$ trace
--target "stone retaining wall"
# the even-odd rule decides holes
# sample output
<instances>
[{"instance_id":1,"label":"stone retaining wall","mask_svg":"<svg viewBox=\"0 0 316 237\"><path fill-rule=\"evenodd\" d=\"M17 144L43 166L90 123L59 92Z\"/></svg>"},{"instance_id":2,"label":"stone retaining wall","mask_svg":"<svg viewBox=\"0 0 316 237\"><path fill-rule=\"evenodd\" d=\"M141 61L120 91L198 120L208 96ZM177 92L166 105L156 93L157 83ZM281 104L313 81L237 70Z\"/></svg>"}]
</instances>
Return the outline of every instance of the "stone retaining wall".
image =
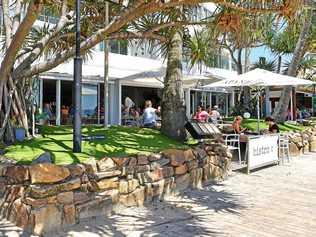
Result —
<instances>
[{"instance_id":1,"label":"stone retaining wall","mask_svg":"<svg viewBox=\"0 0 316 237\"><path fill-rule=\"evenodd\" d=\"M293 157L297 157L305 153L310 152L316 152L316 127L314 127L305 130L301 132L296 132L288 133L290 142L290 155Z\"/></svg>"},{"instance_id":2,"label":"stone retaining wall","mask_svg":"<svg viewBox=\"0 0 316 237\"><path fill-rule=\"evenodd\" d=\"M231 154L223 144L209 144L196 147L185 151L172 149L164 151L159 154L148 155L138 155L137 157L105 158L97 162L93 159L89 159L85 164L59 166L49 163L44 163L27 166L17 165L0 165L0 215L27 230L36 234L52 231L63 227L73 225L83 219L108 214L115 208L122 206L133 206L142 205L146 202L151 202L157 200L163 200L166 196L178 193L189 187L196 188L200 187L203 181L224 178L230 170Z\"/></svg>"}]
</instances>

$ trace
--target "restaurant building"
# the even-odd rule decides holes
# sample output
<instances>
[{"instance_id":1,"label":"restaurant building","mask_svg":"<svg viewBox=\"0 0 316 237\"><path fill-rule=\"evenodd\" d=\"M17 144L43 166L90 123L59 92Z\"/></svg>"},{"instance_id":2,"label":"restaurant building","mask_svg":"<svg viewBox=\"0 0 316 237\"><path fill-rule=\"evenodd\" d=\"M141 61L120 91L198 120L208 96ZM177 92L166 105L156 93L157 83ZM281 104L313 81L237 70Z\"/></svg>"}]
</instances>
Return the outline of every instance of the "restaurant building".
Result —
<instances>
[{"instance_id":1,"label":"restaurant building","mask_svg":"<svg viewBox=\"0 0 316 237\"><path fill-rule=\"evenodd\" d=\"M152 100L154 106L160 105L162 96L163 82L165 76L166 66L163 60L112 53L109 54L109 102L109 110L107 114L109 123L112 124L121 124L121 114L122 106L126 97L128 97L134 102L136 107L143 108L145 100ZM191 117L198 105L203 105L204 107L218 105L224 115L228 115L230 106L234 103L232 92L228 90L220 90L216 89L210 90L201 89L203 85L235 75L235 72L226 69L214 68L204 68L202 73L192 70L184 70L183 80L185 95L187 116ZM55 116L54 123L57 125L71 123L71 119L66 119L62 117L62 110L72 107L72 91L73 69L73 61L62 64L51 70L39 76L38 91L38 105L42 111L46 104L54 105L54 112ZM95 51L90 60L84 61L82 72L82 119L84 124L98 124L103 122L104 116L103 102L104 100L104 55L102 51Z\"/></svg>"}]
</instances>

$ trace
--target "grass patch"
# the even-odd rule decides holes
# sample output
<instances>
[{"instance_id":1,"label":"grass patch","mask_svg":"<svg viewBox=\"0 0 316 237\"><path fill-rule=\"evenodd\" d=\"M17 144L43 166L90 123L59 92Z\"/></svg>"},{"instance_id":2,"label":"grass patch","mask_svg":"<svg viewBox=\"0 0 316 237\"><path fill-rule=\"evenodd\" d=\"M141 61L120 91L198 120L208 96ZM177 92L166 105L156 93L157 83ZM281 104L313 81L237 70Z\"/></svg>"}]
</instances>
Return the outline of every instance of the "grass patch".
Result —
<instances>
[{"instance_id":1,"label":"grass patch","mask_svg":"<svg viewBox=\"0 0 316 237\"><path fill-rule=\"evenodd\" d=\"M281 132L300 131L306 130L310 126L304 126L300 124L294 124L287 122L286 122L282 124L278 124L279 127ZM257 131L257 119L253 118L249 118L251 119L243 119L242 126L243 127L248 129L252 131ZM268 129L268 125L266 124L264 120L260 120L259 126L260 130L263 129ZM234 118L232 117L230 117L225 120L230 121L232 122Z\"/></svg>"},{"instance_id":2,"label":"grass patch","mask_svg":"<svg viewBox=\"0 0 316 237\"><path fill-rule=\"evenodd\" d=\"M154 152L158 152L164 149L175 148L184 149L186 146L163 135L157 130L141 128L114 126L107 129L99 126L87 126L82 129L82 133L85 135L105 135L107 139L91 141L83 141L82 146L83 150L82 153L72 153L72 128L68 126L45 126L41 128L42 137L41 137L18 143L14 145L10 146L5 149L6 157L16 160L20 163L27 164L29 163L45 151L51 152L55 163L58 164L66 164L79 163L91 157L95 157L96 159L100 159L106 156L121 156L134 155L138 153L148 154Z\"/></svg>"},{"instance_id":3,"label":"grass patch","mask_svg":"<svg viewBox=\"0 0 316 237\"><path fill-rule=\"evenodd\" d=\"M301 131L304 130L308 128L309 127L301 125L297 125L290 123L286 122L282 124L278 124L279 128L281 132L297 131ZM250 129L248 130L256 131L257 129L257 119L244 119L242 125L244 127ZM267 129L268 127L264 120L260 120L260 124L259 125L260 129Z\"/></svg>"}]
</instances>

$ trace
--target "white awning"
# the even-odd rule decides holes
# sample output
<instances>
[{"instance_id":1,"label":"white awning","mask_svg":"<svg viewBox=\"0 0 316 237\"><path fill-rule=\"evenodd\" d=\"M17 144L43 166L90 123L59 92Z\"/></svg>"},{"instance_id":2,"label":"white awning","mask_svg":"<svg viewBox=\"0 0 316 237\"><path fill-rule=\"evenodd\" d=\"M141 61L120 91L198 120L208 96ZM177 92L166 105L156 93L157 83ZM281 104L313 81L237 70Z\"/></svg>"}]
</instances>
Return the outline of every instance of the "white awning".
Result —
<instances>
[{"instance_id":1,"label":"white awning","mask_svg":"<svg viewBox=\"0 0 316 237\"><path fill-rule=\"evenodd\" d=\"M125 55L110 53L109 56L109 75L110 79L119 79L131 76L131 75L143 73L147 71L159 71L163 69L163 62L159 60L156 60L144 58ZM104 52L94 52L91 58L83 62L82 73L83 78L88 77L99 77L103 78L104 72ZM66 74L72 77L74 68L73 62L71 59L70 61L59 65L53 69L49 71L50 75L52 73Z\"/></svg>"},{"instance_id":2,"label":"white awning","mask_svg":"<svg viewBox=\"0 0 316 237\"><path fill-rule=\"evenodd\" d=\"M228 87L236 87L251 86L257 87L280 86L291 86L306 85L310 85L314 84L312 81L301 79L280 74L261 69L254 69L254 70L240 75L236 75L235 77L217 82L204 86L204 88L208 88L221 87L225 88Z\"/></svg>"},{"instance_id":3,"label":"white awning","mask_svg":"<svg viewBox=\"0 0 316 237\"><path fill-rule=\"evenodd\" d=\"M163 88L163 83L166 72L166 64L164 61L139 57L110 53L109 56L109 77L111 81L116 80L120 80L122 85L142 87ZM236 75L236 72L230 71L225 69L213 68L208 68L204 67L202 73L195 68L189 71L184 64L183 82L185 88L201 88L201 86L220 80L230 78ZM90 59L86 60L83 64L82 71L83 81L87 83L98 83L103 82L104 68L104 52L94 52ZM74 68L73 61L70 60L41 75L42 78L51 79L73 80L73 72Z\"/></svg>"}]
</instances>

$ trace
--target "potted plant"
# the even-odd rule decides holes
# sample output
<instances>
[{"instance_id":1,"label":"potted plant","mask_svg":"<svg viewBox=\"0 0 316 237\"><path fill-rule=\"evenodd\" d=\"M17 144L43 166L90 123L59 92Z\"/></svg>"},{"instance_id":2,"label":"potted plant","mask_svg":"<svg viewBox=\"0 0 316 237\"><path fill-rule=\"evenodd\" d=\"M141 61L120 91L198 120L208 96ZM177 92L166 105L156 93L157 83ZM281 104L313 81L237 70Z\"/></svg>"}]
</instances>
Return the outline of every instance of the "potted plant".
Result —
<instances>
[{"instance_id":1,"label":"potted plant","mask_svg":"<svg viewBox=\"0 0 316 237\"><path fill-rule=\"evenodd\" d=\"M15 139L18 141L24 141L26 136L26 132L24 128L20 126L19 125L16 119L17 118L12 118L11 121L12 126L14 127L14 131Z\"/></svg>"}]
</instances>

